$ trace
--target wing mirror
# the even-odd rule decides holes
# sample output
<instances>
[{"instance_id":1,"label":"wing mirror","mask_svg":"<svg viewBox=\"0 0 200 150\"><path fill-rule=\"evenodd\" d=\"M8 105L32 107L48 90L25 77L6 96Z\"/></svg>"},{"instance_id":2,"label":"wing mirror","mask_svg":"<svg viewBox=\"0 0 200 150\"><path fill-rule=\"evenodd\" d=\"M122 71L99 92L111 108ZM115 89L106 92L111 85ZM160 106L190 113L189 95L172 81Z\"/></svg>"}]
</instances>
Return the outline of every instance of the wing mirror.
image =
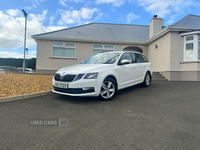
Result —
<instances>
[{"instance_id":1,"label":"wing mirror","mask_svg":"<svg viewBox=\"0 0 200 150\"><path fill-rule=\"evenodd\" d=\"M130 62L130 61L126 59L123 59L120 63L122 64L120 65L129 64Z\"/></svg>"}]
</instances>

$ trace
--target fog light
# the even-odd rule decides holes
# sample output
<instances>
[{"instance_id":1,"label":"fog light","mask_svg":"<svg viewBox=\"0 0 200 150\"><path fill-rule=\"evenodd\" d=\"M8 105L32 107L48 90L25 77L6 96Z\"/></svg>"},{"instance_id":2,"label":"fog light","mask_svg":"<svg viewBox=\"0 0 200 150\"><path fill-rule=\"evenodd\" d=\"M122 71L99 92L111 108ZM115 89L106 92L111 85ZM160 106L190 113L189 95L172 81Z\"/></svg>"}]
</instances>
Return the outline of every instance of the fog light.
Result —
<instances>
[{"instance_id":1,"label":"fog light","mask_svg":"<svg viewBox=\"0 0 200 150\"><path fill-rule=\"evenodd\" d=\"M88 90L93 90L95 88L91 87L85 87L81 89L85 90L83 91Z\"/></svg>"}]
</instances>

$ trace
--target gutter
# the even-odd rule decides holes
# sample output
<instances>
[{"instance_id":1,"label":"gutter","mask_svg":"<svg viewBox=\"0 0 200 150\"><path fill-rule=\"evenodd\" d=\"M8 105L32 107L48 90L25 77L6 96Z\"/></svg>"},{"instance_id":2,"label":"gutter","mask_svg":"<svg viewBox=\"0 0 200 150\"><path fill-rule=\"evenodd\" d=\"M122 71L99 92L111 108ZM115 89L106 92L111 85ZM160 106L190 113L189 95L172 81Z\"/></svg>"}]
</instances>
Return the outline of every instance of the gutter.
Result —
<instances>
[{"instance_id":1,"label":"gutter","mask_svg":"<svg viewBox=\"0 0 200 150\"><path fill-rule=\"evenodd\" d=\"M147 45L153 42L162 36L168 33L169 31L169 27L166 28L157 34L152 37L146 41L145 45Z\"/></svg>"},{"instance_id":2,"label":"gutter","mask_svg":"<svg viewBox=\"0 0 200 150\"><path fill-rule=\"evenodd\" d=\"M54 40L61 41L66 41L66 40L70 42L76 42L91 43L98 43L113 44L123 44L134 45L132 44L139 45L145 45L146 42L145 41L143 42L139 41L137 42L127 41L129 42L115 41L105 41L101 40L103 41L95 40L86 40L75 38L68 39L64 38L47 37L42 37L30 36L34 39L36 40L34 41L41 40L47 40L56 41Z\"/></svg>"}]
</instances>

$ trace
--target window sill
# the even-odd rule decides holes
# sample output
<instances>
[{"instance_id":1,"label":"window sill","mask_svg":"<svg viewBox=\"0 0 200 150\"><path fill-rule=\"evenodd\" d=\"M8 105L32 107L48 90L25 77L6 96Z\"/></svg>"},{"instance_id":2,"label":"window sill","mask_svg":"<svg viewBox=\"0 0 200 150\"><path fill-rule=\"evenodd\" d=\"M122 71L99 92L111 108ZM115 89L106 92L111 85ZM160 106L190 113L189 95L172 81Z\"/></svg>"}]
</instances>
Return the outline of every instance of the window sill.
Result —
<instances>
[{"instance_id":1,"label":"window sill","mask_svg":"<svg viewBox=\"0 0 200 150\"><path fill-rule=\"evenodd\" d=\"M180 64L193 63L200 63L200 60L196 61L188 61L180 62Z\"/></svg>"},{"instance_id":2,"label":"window sill","mask_svg":"<svg viewBox=\"0 0 200 150\"><path fill-rule=\"evenodd\" d=\"M64 57L50 57L50 59L64 59L77 60L77 58Z\"/></svg>"}]
</instances>

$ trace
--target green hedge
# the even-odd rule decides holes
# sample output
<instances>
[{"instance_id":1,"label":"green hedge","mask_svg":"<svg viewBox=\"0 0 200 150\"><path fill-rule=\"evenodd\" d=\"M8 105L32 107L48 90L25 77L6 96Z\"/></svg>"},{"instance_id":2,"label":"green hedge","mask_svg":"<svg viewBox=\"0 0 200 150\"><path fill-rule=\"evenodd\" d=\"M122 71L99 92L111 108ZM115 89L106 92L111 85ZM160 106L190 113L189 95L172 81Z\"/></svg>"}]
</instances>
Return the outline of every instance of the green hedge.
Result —
<instances>
[{"instance_id":1,"label":"green hedge","mask_svg":"<svg viewBox=\"0 0 200 150\"><path fill-rule=\"evenodd\" d=\"M0 66L12 66L20 68L23 67L23 59L11 58L0 58ZM35 69L36 67L36 58L31 58L33 59L26 59L27 63L27 64L26 68L30 68Z\"/></svg>"}]
</instances>

